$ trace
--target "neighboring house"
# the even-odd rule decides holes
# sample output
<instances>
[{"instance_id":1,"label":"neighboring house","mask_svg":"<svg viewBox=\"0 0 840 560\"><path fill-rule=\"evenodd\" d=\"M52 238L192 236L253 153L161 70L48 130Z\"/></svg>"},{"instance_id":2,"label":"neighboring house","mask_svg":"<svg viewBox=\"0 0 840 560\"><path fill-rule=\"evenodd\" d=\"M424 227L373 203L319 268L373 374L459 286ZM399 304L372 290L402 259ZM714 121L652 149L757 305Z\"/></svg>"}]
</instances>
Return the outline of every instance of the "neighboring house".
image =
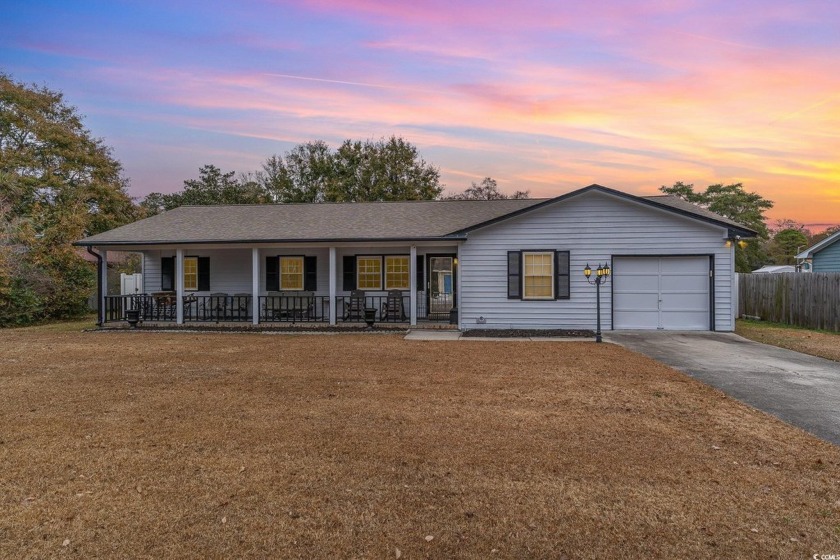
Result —
<instances>
[{"instance_id":1,"label":"neighboring house","mask_svg":"<svg viewBox=\"0 0 840 560\"><path fill-rule=\"evenodd\" d=\"M754 274L762 274L766 273L770 274L783 273L793 273L797 272L796 266L792 265L766 265L762 267L751 272Z\"/></svg>"},{"instance_id":2,"label":"neighboring house","mask_svg":"<svg viewBox=\"0 0 840 560\"><path fill-rule=\"evenodd\" d=\"M840 232L836 232L828 237L797 255L796 258L801 261L811 263L811 272L817 273L822 272L840 272Z\"/></svg>"},{"instance_id":3,"label":"neighboring house","mask_svg":"<svg viewBox=\"0 0 840 560\"><path fill-rule=\"evenodd\" d=\"M483 328L594 329L596 289L583 276L583 267L609 263L613 272L601 295L604 326L609 329L733 330L735 309L734 240L756 234L742 225L671 196L638 197L595 184L552 199L211 206L181 207L77 242L103 253L113 250L141 252L146 296L129 300L112 296L105 297L106 320L123 320L125 309L135 307L147 321L319 322L333 324L363 321L366 308L376 321L415 323L452 320L462 329Z\"/></svg>"}]
</instances>

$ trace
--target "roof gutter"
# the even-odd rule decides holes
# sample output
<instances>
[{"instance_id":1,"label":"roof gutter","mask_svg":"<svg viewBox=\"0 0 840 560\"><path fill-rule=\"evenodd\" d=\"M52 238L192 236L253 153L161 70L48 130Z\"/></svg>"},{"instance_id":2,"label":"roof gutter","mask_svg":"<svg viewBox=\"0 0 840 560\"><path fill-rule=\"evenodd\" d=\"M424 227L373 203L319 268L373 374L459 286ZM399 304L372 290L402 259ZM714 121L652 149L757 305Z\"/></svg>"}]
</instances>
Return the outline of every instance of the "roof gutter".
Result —
<instances>
[{"instance_id":1,"label":"roof gutter","mask_svg":"<svg viewBox=\"0 0 840 560\"><path fill-rule=\"evenodd\" d=\"M466 238L465 234L458 234L429 237L372 238L352 238L300 239L261 239L227 240L212 239L200 240L168 240L146 241L141 240L123 241L105 241L97 240L89 241L85 239L74 242L73 246L89 247L98 246L175 245L220 244L242 245L247 244L291 244L314 243L373 243L396 242L445 241L460 241Z\"/></svg>"},{"instance_id":2,"label":"roof gutter","mask_svg":"<svg viewBox=\"0 0 840 560\"><path fill-rule=\"evenodd\" d=\"M94 251L91 246L87 246L87 252L97 258L97 326L101 327L104 323L105 310L104 307L103 288L102 281L104 260L102 255Z\"/></svg>"}]
</instances>

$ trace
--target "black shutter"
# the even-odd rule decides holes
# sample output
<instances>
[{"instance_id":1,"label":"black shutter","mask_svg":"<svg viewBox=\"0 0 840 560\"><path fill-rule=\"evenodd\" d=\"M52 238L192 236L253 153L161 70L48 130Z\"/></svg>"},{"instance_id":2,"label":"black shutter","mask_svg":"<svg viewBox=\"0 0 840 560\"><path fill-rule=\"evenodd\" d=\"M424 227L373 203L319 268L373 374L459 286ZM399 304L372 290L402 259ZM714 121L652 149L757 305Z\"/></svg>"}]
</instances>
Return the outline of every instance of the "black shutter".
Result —
<instances>
[{"instance_id":1,"label":"black shutter","mask_svg":"<svg viewBox=\"0 0 840 560\"><path fill-rule=\"evenodd\" d=\"M356 256L343 256L343 291L351 291L356 289Z\"/></svg>"},{"instance_id":2,"label":"black shutter","mask_svg":"<svg viewBox=\"0 0 840 560\"><path fill-rule=\"evenodd\" d=\"M265 269L266 279L266 291L279 291L280 287L279 268L279 257L275 256L268 256L266 259Z\"/></svg>"},{"instance_id":3,"label":"black shutter","mask_svg":"<svg viewBox=\"0 0 840 560\"><path fill-rule=\"evenodd\" d=\"M555 251L555 299L570 299L570 251Z\"/></svg>"},{"instance_id":4,"label":"black shutter","mask_svg":"<svg viewBox=\"0 0 840 560\"><path fill-rule=\"evenodd\" d=\"M304 291L317 291L317 256L304 256Z\"/></svg>"},{"instance_id":5,"label":"black shutter","mask_svg":"<svg viewBox=\"0 0 840 560\"><path fill-rule=\"evenodd\" d=\"M161 285L160 289L163 291L173 291L175 288L174 280L175 272L175 257L163 257L161 260Z\"/></svg>"},{"instance_id":6,"label":"black shutter","mask_svg":"<svg viewBox=\"0 0 840 560\"><path fill-rule=\"evenodd\" d=\"M508 251L508 299L522 299L522 273L521 266L522 256L520 251Z\"/></svg>"},{"instance_id":7,"label":"black shutter","mask_svg":"<svg viewBox=\"0 0 840 560\"><path fill-rule=\"evenodd\" d=\"M425 255L416 255L416 289L418 292L425 291L424 274Z\"/></svg>"},{"instance_id":8,"label":"black shutter","mask_svg":"<svg viewBox=\"0 0 840 560\"><path fill-rule=\"evenodd\" d=\"M197 286L198 291L210 291L210 268L209 257L198 257L197 262L198 281Z\"/></svg>"}]
</instances>

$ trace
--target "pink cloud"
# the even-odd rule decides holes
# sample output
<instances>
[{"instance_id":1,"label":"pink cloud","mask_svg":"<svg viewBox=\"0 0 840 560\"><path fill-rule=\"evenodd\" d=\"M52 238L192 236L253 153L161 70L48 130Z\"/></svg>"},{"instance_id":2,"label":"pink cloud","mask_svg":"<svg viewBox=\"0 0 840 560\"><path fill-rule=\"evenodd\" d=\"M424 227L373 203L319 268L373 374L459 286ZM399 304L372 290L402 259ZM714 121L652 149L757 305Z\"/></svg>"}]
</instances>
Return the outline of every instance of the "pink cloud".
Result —
<instances>
[{"instance_id":1,"label":"pink cloud","mask_svg":"<svg viewBox=\"0 0 840 560\"><path fill-rule=\"evenodd\" d=\"M740 178L785 209L793 208L824 220L840 214L838 203L810 211L791 186L805 184L820 192L837 193L840 176L831 163L840 149L840 114L836 94L840 81L830 60L793 51L771 52L745 44L697 36L682 44L669 34L610 48L631 60L642 61L659 72L616 81L608 69L586 66L576 67L531 59L499 59L488 80L436 83L402 78L371 66L342 68L327 75L120 67L102 70L102 77L133 90L138 101L159 103L172 109L159 119L198 130L288 143L320 138L376 137L401 132L420 146L462 150L439 161L454 189L487 175L503 177L515 188L531 188L534 194L549 196L560 190L595 182L652 194L660 184L685 179L701 185ZM475 58L481 51L458 40L443 40L431 46L385 41L372 47L451 57ZM547 138L547 146L578 142L590 145L584 158L564 153L564 149L488 139L488 135ZM485 154L481 161L464 163L463 150Z\"/></svg>"}]
</instances>

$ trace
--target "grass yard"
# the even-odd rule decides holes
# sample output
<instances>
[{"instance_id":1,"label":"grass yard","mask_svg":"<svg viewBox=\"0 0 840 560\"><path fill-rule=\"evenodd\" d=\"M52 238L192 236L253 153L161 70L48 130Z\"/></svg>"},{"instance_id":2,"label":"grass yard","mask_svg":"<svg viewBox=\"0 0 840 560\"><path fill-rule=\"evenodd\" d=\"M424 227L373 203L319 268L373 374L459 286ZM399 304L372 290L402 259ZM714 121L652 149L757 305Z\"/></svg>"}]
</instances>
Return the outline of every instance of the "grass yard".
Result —
<instances>
[{"instance_id":1,"label":"grass yard","mask_svg":"<svg viewBox=\"0 0 840 560\"><path fill-rule=\"evenodd\" d=\"M613 345L582 342L410 342L397 335L292 335L153 333L81 333L72 325L0 331L0 556L7 558L47 557L246 558L798 558L840 553L840 449L742 405L661 364Z\"/></svg>"},{"instance_id":2,"label":"grass yard","mask_svg":"<svg viewBox=\"0 0 840 560\"><path fill-rule=\"evenodd\" d=\"M746 338L759 342L821 357L840 362L840 333L807 329L776 323L746 320L737 320L736 325L736 333Z\"/></svg>"}]
</instances>

